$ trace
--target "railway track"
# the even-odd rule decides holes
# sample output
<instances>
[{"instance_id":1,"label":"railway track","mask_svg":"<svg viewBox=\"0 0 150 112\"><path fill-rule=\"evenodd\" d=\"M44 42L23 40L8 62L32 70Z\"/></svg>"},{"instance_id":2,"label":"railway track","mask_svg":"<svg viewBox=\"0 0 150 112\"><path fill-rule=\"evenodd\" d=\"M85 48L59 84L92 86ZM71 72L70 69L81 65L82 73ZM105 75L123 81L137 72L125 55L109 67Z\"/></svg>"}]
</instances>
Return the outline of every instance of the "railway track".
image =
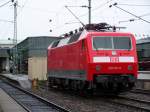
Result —
<instances>
[{"instance_id":1,"label":"railway track","mask_svg":"<svg viewBox=\"0 0 150 112\"><path fill-rule=\"evenodd\" d=\"M136 93L145 95L149 95L150 97L150 90L138 89L136 89L129 92L134 93Z\"/></svg>"},{"instance_id":2,"label":"railway track","mask_svg":"<svg viewBox=\"0 0 150 112\"><path fill-rule=\"evenodd\" d=\"M108 110L112 108L110 105L110 107L107 105L113 104L111 105L115 107L116 110L117 107L123 109L128 108L129 110L133 110L133 112L138 112L136 111L145 112L150 112L150 102L148 101L144 101L147 99L143 100L140 100L135 98L135 99L131 97L130 98L123 96L118 96L120 97L110 98L106 98L108 97L102 98L98 98L95 102L99 102L97 100L102 101L98 103L95 104L99 104L101 105L100 103L104 102L106 103L105 107L106 106ZM67 112L67 110L63 111L64 110L55 109L55 106L49 109L49 108L48 106L48 110L46 106L44 106L42 107L43 104L39 103L38 104L39 100L34 103L33 104L32 98L25 98L27 97L23 95L27 93L26 92L20 93L18 93L15 91L13 93L13 89L10 87L11 85L5 83L3 83L7 85L7 86L3 88L7 88L5 89L12 92L8 93L14 95L17 93L18 94L13 98L15 99L17 97L19 100L22 99L24 103L20 102L21 101L16 100L20 104L29 112L50 112L48 111L57 112ZM41 89L47 90L47 86L46 88L44 84L41 88L40 86ZM142 93L141 92L142 96L143 90L133 90L137 92L137 91L141 91ZM32 103L31 104L27 101L30 100L31 100ZM93 102L94 100L95 99L90 100ZM46 105L50 105L52 104L47 104L46 102ZM3 82L0 82L0 86L2 83ZM149 91L145 91L146 93ZM72 108L76 108L78 107L74 107ZM95 108L97 107L93 107L91 108ZM79 101L82 102L82 101L83 100ZM75 103L73 102L72 102L73 104ZM36 94L35 96L37 96ZM59 98L58 100L60 100ZM71 99L72 101L72 98ZM39 108L40 107L42 108Z\"/></svg>"},{"instance_id":3,"label":"railway track","mask_svg":"<svg viewBox=\"0 0 150 112\"><path fill-rule=\"evenodd\" d=\"M4 83L1 79L0 82L0 88L1 88L8 94L19 104L28 112L69 112L69 110L64 109L64 108L53 103L48 101L45 99L28 91L25 90L11 83L5 82Z\"/></svg>"},{"instance_id":4,"label":"railway track","mask_svg":"<svg viewBox=\"0 0 150 112\"><path fill-rule=\"evenodd\" d=\"M124 107L130 108L136 111L137 112L137 111L144 112L150 112L150 101L146 100L142 100L130 97L131 98L127 97L126 97L122 95L121 97L121 95L117 97L110 99L112 98L107 98L107 97L103 99L103 98L100 100L108 100L108 102L110 102L115 105L118 104L116 105L120 105ZM144 95L150 95L150 91L146 90L138 89L136 89L129 92L134 93L138 93ZM44 89L46 88L42 86L39 88Z\"/></svg>"},{"instance_id":5,"label":"railway track","mask_svg":"<svg viewBox=\"0 0 150 112\"><path fill-rule=\"evenodd\" d=\"M108 101L114 104L121 105L122 106L126 106L128 108L132 108L137 111L144 112L150 112L150 101L137 99L133 98L131 98L123 96L117 96L119 97L107 99Z\"/></svg>"}]
</instances>

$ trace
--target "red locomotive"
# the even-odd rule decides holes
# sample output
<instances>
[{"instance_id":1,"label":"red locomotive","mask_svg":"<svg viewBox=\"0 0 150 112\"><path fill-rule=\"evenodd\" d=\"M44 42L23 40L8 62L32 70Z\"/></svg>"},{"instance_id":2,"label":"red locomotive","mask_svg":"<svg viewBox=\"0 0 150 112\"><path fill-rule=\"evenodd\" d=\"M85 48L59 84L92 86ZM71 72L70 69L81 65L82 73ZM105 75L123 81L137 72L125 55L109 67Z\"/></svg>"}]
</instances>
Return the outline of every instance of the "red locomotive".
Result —
<instances>
[{"instance_id":1,"label":"red locomotive","mask_svg":"<svg viewBox=\"0 0 150 112\"><path fill-rule=\"evenodd\" d=\"M69 88L81 91L87 91L100 90L104 92L113 92L118 93L129 90L133 88L137 77L138 64L137 63L136 44L135 37L130 33L122 33L111 31L110 33L110 29L114 29L116 28L104 23L98 24L91 24L84 27L83 31L81 30L73 34L72 32L66 37L54 42L49 46L48 51L48 78L50 86L57 85L58 87Z\"/></svg>"}]
</instances>

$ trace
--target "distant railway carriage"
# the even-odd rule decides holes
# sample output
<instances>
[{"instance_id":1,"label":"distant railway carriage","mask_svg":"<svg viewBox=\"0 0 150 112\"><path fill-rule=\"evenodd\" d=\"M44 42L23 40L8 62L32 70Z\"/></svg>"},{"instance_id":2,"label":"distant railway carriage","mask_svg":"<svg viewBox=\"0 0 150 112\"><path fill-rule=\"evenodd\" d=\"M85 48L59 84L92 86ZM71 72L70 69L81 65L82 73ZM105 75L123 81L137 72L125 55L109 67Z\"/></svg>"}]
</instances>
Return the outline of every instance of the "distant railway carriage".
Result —
<instances>
[{"instance_id":1,"label":"distant railway carriage","mask_svg":"<svg viewBox=\"0 0 150 112\"><path fill-rule=\"evenodd\" d=\"M137 40L137 50L138 58L139 66L139 70L148 71L150 71L150 37L146 37L148 38L145 38Z\"/></svg>"},{"instance_id":2,"label":"distant railway carriage","mask_svg":"<svg viewBox=\"0 0 150 112\"><path fill-rule=\"evenodd\" d=\"M50 86L56 85L60 87L69 88L82 91L86 91L101 90L105 92L120 92L132 89L133 86L137 77L137 63L136 46L136 42L134 36L130 33L109 32L104 30L111 28L113 28L109 26L108 28L107 24L101 23L103 24L87 25L84 30L71 35L58 41L56 41L51 45L49 46L48 51L48 78Z\"/></svg>"},{"instance_id":3,"label":"distant railway carriage","mask_svg":"<svg viewBox=\"0 0 150 112\"><path fill-rule=\"evenodd\" d=\"M144 59L138 63L139 65L139 70L142 71L150 71L150 58L146 59L148 60L145 59L144 61Z\"/></svg>"}]
</instances>

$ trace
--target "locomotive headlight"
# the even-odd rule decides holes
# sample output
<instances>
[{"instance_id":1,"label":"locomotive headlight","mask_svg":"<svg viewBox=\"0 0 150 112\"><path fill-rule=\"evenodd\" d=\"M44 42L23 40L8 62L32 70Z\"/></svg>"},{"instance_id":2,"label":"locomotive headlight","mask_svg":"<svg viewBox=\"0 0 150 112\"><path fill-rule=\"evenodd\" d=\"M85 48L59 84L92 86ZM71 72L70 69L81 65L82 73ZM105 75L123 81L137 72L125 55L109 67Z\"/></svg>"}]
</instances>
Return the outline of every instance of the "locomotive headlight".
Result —
<instances>
[{"instance_id":1,"label":"locomotive headlight","mask_svg":"<svg viewBox=\"0 0 150 112\"><path fill-rule=\"evenodd\" d=\"M128 65L128 70L133 70L133 66L132 65Z\"/></svg>"},{"instance_id":2,"label":"locomotive headlight","mask_svg":"<svg viewBox=\"0 0 150 112\"><path fill-rule=\"evenodd\" d=\"M96 71L100 71L101 70L101 66L100 65L96 65L96 69L95 67Z\"/></svg>"}]
</instances>

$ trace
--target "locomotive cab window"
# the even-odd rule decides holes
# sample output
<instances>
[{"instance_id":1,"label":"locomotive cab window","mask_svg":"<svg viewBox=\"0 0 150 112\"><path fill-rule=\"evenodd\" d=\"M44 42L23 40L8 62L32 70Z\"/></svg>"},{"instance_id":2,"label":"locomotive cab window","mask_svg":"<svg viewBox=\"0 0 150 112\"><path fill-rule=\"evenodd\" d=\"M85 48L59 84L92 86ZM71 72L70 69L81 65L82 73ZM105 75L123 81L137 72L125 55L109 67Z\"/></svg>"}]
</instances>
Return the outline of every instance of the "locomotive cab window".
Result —
<instances>
[{"instance_id":1,"label":"locomotive cab window","mask_svg":"<svg viewBox=\"0 0 150 112\"><path fill-rule=\"evenodd\" d=\"M104 49L108 50L111 49L112 50L113 49L118 50L116 49L121 50L130 50L131 48L131 42L130 37L93 37L93 49L96 50L100 50Z\"/></svg>"},{"instance_id":2,"label":"locomotive cab window","mask_svg":"<svg viewBox=\"0 0 150 112\"><path fill-rule=\"evenodd\" d=\"M113 37L114 49L125 49L130 50L131 48L131 42L129 37L115 37L114 39Z\"/></svg>"},{"instance_id":3,"label":"locomotive cab window","mask_svg":"<svg viewBox=\"0 0 150 112\"><path fill-rule=\"evenodd\" d=\"M68 42L68 44L74 42L78 40L81 34L81 32L75 34L73 34Z\"/></svg>"},{"instance_id":4,"label":"locomotive cab window","mask_svg":"<svg viewBox=\"0 0 150 112\"><path fill-rule=\"evenodd\" d=\"M69 37L67 38L61 39L57 46L57 47L61 47L62 46L67 45L68 42L70 38Z\"/></svg>"},{"instance_id":5,"label":"locomotive cab window","mask_svg":"<svg viewBox=\"0 0 150 112\"><path fill-rule=\"evenodd\" d=\"M93 45L94 49L112 49L112 46L111 37L94 37L93 40Z\"/></svg>"},{"instance_id":6,"label":"locomotive cab window","mask_svg":"<svg viewBox=\"0 0 150 112\"><path fill-rule=\"evenodd\" d=\"M57 41L53 42L53 43L51 47L52 48L57 47L57 46L59 42L60 41Z\"/></svg>"}]
</instances>

